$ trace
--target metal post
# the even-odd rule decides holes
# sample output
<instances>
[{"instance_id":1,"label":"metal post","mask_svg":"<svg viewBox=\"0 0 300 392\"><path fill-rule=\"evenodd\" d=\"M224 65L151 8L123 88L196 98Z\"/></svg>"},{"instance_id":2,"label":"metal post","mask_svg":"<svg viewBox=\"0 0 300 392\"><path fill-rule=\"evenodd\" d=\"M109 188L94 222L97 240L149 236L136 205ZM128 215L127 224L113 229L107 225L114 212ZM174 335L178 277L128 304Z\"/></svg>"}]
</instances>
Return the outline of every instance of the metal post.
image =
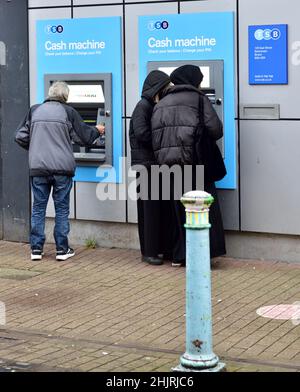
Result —
<instances>
[{"instance_id":1,"label":"metal post","mask_svg":"<svg viewBox=\"0 0 300 392\"><path fill-rule=\"evenodd\" d=\"M218 357L213 353L212 346L212 315L211 292L210 256L209 245L209 230L210 226L209 219L209 208L214 199L210 194L203 191L192 191L185 194L181 199L186 209L186 319L186 352L180 357L180 364L172 371L183 372L189 371L194 372L204 371L205 372L219 372L225 370L225 364L220 362Z\"/></svg>"}]
</instances>

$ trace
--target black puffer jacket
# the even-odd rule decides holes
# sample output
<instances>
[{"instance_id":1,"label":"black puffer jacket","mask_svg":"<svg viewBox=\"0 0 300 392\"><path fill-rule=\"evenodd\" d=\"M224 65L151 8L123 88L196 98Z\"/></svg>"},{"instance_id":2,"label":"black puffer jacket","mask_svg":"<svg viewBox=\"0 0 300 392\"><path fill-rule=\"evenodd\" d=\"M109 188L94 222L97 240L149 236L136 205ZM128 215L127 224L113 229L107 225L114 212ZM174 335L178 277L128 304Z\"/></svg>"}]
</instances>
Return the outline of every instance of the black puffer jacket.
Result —
<instances>
[{"instance_id":1,"label":"black puffer jacket","mask_svg":"<svg viewBox=\"0 0 300 392\"><path fill-rule=\"evenodd\" d=\"M200 151L199 146L205 131L206 135L215 140L220 139L223 135L223 126L209 100L200 90L190 85L178 85L170 88L165 95L154 108L151 122L152 124L152 143L156 160L158 164L172 165L177 164L181 165L200 164L204 163L199 154Z\"/></svg>"},{"instance_id":2,"label":"black puffer jacket","mask_svg":"<svg viewBox=\"0 0 300 392\"><path fill-rule=\"evenodd\" d=\"M162 88L166 86L170 81L169 76L162 72L156 70L149 73L144 82L143 86L141 99L134 109L130 123L129 134L131 150L131 164L135 165L139 164L148 167L155 163L155 159L152 146L151 123L151 118L154 106L154 98Z\"/></svg>"}]
</instances>

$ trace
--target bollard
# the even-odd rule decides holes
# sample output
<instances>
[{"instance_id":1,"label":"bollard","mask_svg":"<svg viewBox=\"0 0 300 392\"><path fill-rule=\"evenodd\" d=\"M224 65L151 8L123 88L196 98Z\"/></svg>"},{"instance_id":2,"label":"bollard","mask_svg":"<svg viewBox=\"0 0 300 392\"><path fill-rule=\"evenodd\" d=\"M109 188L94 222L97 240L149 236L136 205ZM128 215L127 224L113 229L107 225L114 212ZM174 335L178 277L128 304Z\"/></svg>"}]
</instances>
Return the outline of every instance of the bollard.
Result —
<instances>
[{"instance_id":1,"label":"bollard","mask_svg":"<svg viewBox=\"0 0 300 392\"><path fill-rule=\"evenodd\" d=\"M220 362L218 357L213 353L212 346L212 315L211 292L210 254L209 245L209 230L210 226L209 219L209 208L214 200L210 194L203 191L192 191L183 195L181 201L184 205L186 209L186 319L186 351L180 358L180 364L171 370L178 372L216 372L225 371L225 364Z\"/></svg>"}]
</instances>

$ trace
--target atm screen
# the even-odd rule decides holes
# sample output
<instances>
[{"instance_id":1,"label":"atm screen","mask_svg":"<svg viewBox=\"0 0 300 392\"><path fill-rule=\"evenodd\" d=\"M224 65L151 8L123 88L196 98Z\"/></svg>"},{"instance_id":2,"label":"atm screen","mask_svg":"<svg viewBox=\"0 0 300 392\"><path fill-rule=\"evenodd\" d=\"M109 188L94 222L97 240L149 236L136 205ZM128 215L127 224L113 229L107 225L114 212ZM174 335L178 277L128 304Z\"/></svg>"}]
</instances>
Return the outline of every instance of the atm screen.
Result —
<instances>
[{"instance_id":1,"label":"atm screen","mask_svg":"<svg viewBox=\"0 0 300 392\"><path fill-rule=\"evenodd\" d=\"M77 110L83 118L84 122L90 125L96 125L97 121L98 111L100 110L104 110L105 103L104 88L104 83L101 81L65 81L68 85L69 89L69 96L67 102Z\"/></svg>"},{"instance_id":2,"label":"atm screen","mask_svg":"<svg viewBox=\"0 0 300 392\"><path fill-rule=\"evenodd\" d=\"M200 68L203 75L203 80L201 84L201 88L210 88L210 67L208 66L201 66ZM164 66L157 68L161 71L164 72L168 75L169 75L178 67L172 67Z\"/></svg>"},{"instance_id":3,"label":"atm screen","mask_svg":"<svg viewBox=\"0 0 300 392\"><path fill-rule=\"evenodd\" d=\"M100 84L77 84L68 82L69 94L68 103L89 103L87 104L94 103L104 103L105 101L103 90L103 86Z\"/></svg>"}]
</instances>

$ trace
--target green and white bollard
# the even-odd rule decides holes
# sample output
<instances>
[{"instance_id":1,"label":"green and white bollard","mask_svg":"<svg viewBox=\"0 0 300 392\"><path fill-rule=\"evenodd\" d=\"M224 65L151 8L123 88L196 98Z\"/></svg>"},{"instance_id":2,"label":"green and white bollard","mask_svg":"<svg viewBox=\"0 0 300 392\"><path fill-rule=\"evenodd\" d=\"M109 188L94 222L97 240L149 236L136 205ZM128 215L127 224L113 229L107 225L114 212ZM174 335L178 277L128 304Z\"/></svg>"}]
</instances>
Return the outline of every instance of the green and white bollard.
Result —
<instances>
[{"instance_id":1,"label":"green and white bollard","mask_svg":"<svg viewBox=\"0 0 300 392\"><path fill-rule=\"evenodd\" d=\"M225 371L225 364L220 362L218 357L213 353L212 346L212 315L211 292L210 252L209 239L209 209L214 200L210 194L203 191L192 191L185 194L181 199L186 209L186 319L186 351L180 358L180 364L171 370L178 372L216 372Z\"/></svg>"}]
</instances>

